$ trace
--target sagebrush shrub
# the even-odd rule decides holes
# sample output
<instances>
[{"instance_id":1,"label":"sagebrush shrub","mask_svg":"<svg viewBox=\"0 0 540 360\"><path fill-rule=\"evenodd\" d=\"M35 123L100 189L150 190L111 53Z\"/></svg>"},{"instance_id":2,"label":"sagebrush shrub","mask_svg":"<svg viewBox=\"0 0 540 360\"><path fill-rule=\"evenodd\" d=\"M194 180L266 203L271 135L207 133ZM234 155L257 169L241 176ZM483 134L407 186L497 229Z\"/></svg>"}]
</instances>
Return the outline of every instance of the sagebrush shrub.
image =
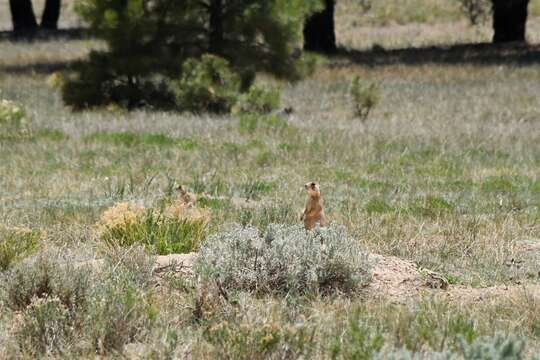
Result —
<instances>
[{"instance_id":1,"label":"sagebrush shrub","mask_svg":"<svg viewBox=\"0 0 540 360\"><path fill-rule=\"evenodd\" d=\"M34 298L56 297L67 307L71 309L83 306L87 300L89 285L92 280L92 273L87 266L75 267L69 254L53 249L39 253L21 261L6 271L3 280L0 284L0 293L2 302L10 309L16 311L22 310L32 303Z\"/></svg>"},{"instance_id":2,"label":"sagebrush shrub","mask_svg":"<svg viewBox=\"0 0 540 360\"><path fill-rule=\"evenodd\" d=\"M228 61L220 57L208 54L204 54L200 59L189 59L183 64L181 78L175 84L175 90L177 98L177 102L180 109L195 112L207 111L219 113L229 112L232 107L237 101L237 97L240 91L241 81L240 77L230 68Z\"/></svg>"},{"instance_id":3,"label":"sagebrush shrub","mask_svg":"<svg viewBox=\"0 0 540 360\"><path fill-rule=\"evenodd\" d=\"M37 249L40 233L34 230L23 228L4 227L0 225L0 271L4 271L12 264L30 254Z\"/></svg>"},{"instance_id":4,"label":"sagebrush shrub","mask_svg":"<svg viewBox=\"0 0 540 360\"><path fill-rule=\"evenodd\" d=\"M355 241L348 236L344 228L336 226L322 229L321 232L307 231L302 226L271 225L262 236L256 228L236 226L229 231L217 234L208 239L202 248L196 268L198 272L219 282L221 286L228 289L245 290L263 293L289 293L294 294L342 292L347 293L353 291L370 279L370 265L366 254Z\"/></svg>"},{"instance_id":5,"label":"sagebrush shrub","mask_svg":"<svg viewBox=\"0 0 540 360\"><path fill-rule=\"evenodd\" d=\"M161 209L149 209L130 203L120 203L105 211L98 225L98 233L100 238L108 244L126 247L138 244L144 245L150 252L162 255L173 253L184 253L192 251L197 248L205 236L209 218L208 213L179 201L175 201Z\"/></svg>"},{"instance_id":6,"label":"sagebrush shrub","mask_svg":"<svg viewBox=\"0 0 540 360\"><path fill-rule=\"evenodd\" d=\"M20 316L15 332L15 337L19 349L24 355L42 356L43 354L60 353L68 347L73 339L74 332L72 315L64 303L58 297L34 297L29 305Z\"/></svg>"},{"instance_id":7,"label":"sagebrush shrub","mask_svg":"<svg viewBox=\"0 0 540 360\"><path fill-rule=\"evenodd\" d=\"M486 360L493 359L516 360L520 360L524 358L525 345L525 341L512 334L506 334L498 332L492 337L478 339L471 344L461 340L461 349L463 358L467 360Z\"/></svg>"},{"instance_id":8,"label":"sagebrush shrub","mask_svg":"<svg viewBox=\"0 0 540 360\"><path fill-rule=\"evenodd\" d=\"M352 99L354 115L361 120L364 121L368 118L370 114L380 100L380 91L379 87L376 83L366 84L360 80L359 76L355 76L351 84L350 95Z\"/></svg>"},{"instance_id":9,"label":"sagebrush shrub","mask_svg":"<svg viewBox=\"0 0 540 360\"><path fill-rule=\"evenodd\" d=\"M150 330L158 315L158 310L153 304L155 300L149 290L150 279L152 272L153 261L140 246L114 253L107 257L104 272L99 282L93 284L86 316L86 333L90 342L98 352L104 354L113 351L120 352L125 344L139 340L139 336Z\"/></svg>"},{"instance_id":10,"label":"sagebrush shrub","mask_svg":"<svg viewBox=\"0 0 540 360\"><path fill-rule=\"evenodd\" d=\"M25 110L21 105L9 100L0 99L0 140L14 140L24 138L30 136L28 117Z\"/></svg>"},{"instance_id":11,"label":"sagebrush shrub","mask_svg":"<svg viewBox=\"0 0 540 360\"><path fill-rule=\"evenodd\" d=\"M280 104L280 91L276 88L269 88L258 86L254 84L244 93L239 96L237 103L233 108L234 112L240 113L244 113L267 114L277 109Z\"/></svg>"}]
</instances>

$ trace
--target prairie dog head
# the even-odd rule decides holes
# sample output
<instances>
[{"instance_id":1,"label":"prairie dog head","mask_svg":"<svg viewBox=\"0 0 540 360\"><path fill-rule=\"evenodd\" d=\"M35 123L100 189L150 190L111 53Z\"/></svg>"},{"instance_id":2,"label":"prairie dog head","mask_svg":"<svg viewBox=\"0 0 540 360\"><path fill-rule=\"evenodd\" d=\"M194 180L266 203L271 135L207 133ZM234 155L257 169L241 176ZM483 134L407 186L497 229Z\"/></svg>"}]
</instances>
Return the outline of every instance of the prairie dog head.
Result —
<instances>
[{"instance_id":1,"label":"prairie dog head","mask_svg":"<svg viewBox=\"0 0 540 360\"><path fill-rule=\"evenodd\" d=\"M320 197L320 188L318 184L314 182L309 182L304 185L305 190L307 191L309 196L315 198Z\"/></svg>"},{"instance_id":2,"label":"prairie dog head","mask_svg":"<svg viewBox=\"0 0 540 360\"><path fill-rule=\"evenodd\" d=\"M177 186L176 191L178 191L181 195L185 195L187 192L187 191L184 187L183 185L178 185L178 188Z\"/></svg>"}]
</instances>

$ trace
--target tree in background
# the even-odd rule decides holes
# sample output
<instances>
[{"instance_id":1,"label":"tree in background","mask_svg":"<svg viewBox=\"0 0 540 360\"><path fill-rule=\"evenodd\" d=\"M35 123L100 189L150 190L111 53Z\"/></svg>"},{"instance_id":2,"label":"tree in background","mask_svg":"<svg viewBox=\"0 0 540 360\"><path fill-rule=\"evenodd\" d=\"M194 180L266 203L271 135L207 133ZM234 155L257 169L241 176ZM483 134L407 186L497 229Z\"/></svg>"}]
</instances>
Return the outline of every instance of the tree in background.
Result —
<instances>
[{"instance_id":1,"label":"tree in background","mask_svg":"<svg viewBox=\"0 0 540 360\"><path fill-rule=\"evenodd\" d=\"M334 20L335 0L325 0L324 5L324 9L315 13L310 17L306 21L303 32L304 36L304 50L324 53L332 53L336 51L336 41Z\"/></svg>"},{"instance_id":2,"label":"tree in background","mask_svg":"<svg viewBox=\"0 0 540 360\"><path fill-rule=\"evenodd\" d=\"M138 0L82 0L76 9L88 24L92 33L106 41L108 50L92 52L88 60L77 66L76 76L67 81L63 88L63 97L66 103L76 108L103 105L113 102L129 108L144 105L161 106L171 102L171 91L167 91L170 82L182 78L183 64L189 59L201 59L206 53L221 57L241 79L241 90L246 90L252 82L257 71L267 72L282 78L293 79L300 77L301 70L295 49L300 37L304 19L319 3L315 0L167 0L142 1ZM211 62L223 66L222 61ZM227 72L220 70L216 74ZM184 79L183 83L192 83Z\"/></svg>"},{"instance_id":3,"label":"tree in background","mask_svg":"<svg viewBox=\"0 0 540 360\"><path fill-rule=\"evenodd\" d=\"M526 25L528 13L528 6L529 0L492 0L493 8L493 28L494 30L493 43L514 42L512 41L525 42Z\"/></svg>"},{"instance_id":4,"label":"tree in background","mask_svg":"<svg viewBox=\"0 0 540 360\"><path fill-rule=\"evenodd\" d=\"M13 26L13 30L16 32L20 32L35 31L38 27L33 8L31 0L10 0L9 4L10 8Z\"/></svg>"},{"instance_id":5,"label":"tree in background","mask_svg":"<svg viewBox=\"0 0 540 360\"><path fill-rule=\"evenodd\" d=\"M60 16L61 6L61 0L47 0L43 11L41 23L41 27L45 29L56 30L58 26L58 21Z\"/></svg>"},{"instance_id":6,"label":"tree in background","mask_svg":"<svg viewBox=\"0 0 540 360\"><path fill-rule=\"evenodd\" d=\"M18 33L25 32L33 32L39 29L36 19L31 0L10 0L9 4L11 13L14 32ZM61 6L61 0L47 0L43 12L40 27L46 29L57 29L57 25L60 14Z\"/></svg>"}]
</instances>

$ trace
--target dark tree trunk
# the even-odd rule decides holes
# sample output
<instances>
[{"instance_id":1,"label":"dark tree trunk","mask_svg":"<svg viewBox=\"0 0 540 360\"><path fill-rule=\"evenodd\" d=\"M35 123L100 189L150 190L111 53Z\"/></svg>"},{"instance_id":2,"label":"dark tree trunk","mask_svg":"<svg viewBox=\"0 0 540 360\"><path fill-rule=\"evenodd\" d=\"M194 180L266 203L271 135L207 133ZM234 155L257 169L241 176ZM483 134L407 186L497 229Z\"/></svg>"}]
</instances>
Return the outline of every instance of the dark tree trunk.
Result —
<instances>
[{"instance_id":1,"label":"dark tree trunk","mask_svg":"<svg viewBox=\"0 0 540 360\"><path fill-rule=\"evenodd\" d=\"M210 19L209 23L210 27L209 42L209 49L210 53L221 55L223 46L223 0L211 0L210 7Z\"/></svg>"},{"instance_id":2,"label":"dark tree trunk","mask_svg":"<svg viewBox=\"0 0 540 360\"><path fill-rule=\"evenodd\" d=\"M42 16L41 27L47 29L56 30L57 28L58 20L60 15L61 5L61 0L47 0L45 6Z\"/></svg>"},{"instance_id":3,"label":"dark tree trunk","mask_svg":"<svg viewBox=\"0 0 540 360\"><path fill-rule=\"evenodd\" d=\"M334 23L334 16L335 0L325 0L325 9L322 11L314 14L309 18L307 20L304 27L304 50L326 53L332 53L336 51L336 41Z\"/></svg>"},{"instance_id":4,"label":"dark tree trunk","mask_svg":"<svg viewBox=\"0 0 540 360\"><path fill-rule=\"evenodd\" d=\"M528 14L528 6L529 0L492 0L493 6L493 22L494 34L493 41L494 43L515 42L525 42L526 23Z\"/></svg>"},{"instance_id":5,"label":"dark tree trunk","mask_svg":"<svg viewBox=\"0 0 540 360\"><path fill-rule=\"evenodd\" d=\"M37 30L37 24L31 1L32 0L10 0L9 4L12 18L13 28L14 32L29 32Z\"/></svg>"}]
</instances>

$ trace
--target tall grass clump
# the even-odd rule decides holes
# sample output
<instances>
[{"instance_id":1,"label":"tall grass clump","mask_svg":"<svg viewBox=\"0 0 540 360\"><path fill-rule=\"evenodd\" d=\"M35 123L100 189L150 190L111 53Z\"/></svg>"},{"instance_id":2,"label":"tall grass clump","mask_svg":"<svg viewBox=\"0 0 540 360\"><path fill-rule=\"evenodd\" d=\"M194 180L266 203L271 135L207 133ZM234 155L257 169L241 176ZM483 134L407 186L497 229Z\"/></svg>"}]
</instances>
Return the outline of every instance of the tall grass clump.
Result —
<instances>
[{"instance_id":1,"label":"tall grass clump","mask_svg":"<svg viewBox=\"0 0 540 360\"><path fill-rule=\"evenodd\" d=\"M91 299L90 305L87 309L86 333L92 346L98 353L103 354L122 351L125 344L141 340L145 333L151 330L156 320L158 313L150 286L153 262L141 246L111 252L106 258L103 274L99 282L92 286Z\"/></svg>"},{"instance_id":2,"label":"tall grass clump","mask_svg":"<svg viewBox=\"0 0 540 360\"><path fill-rule=\"evenodd\" d=\"M225 289L253 291L258 293L303 294L327 294L335 292L349 293L369 281L370 267L366 254L355 241L348 236L344 228L335 226L324 229L320 232L308 232L301 226L276 225L272 224L262 236L256 228L236 225L229 231L217 234L208 239L202 248L196 268L198 272L217 282Z\"/></svg>"},{"instance_id":3,"label":"tall grass clump","mask_svg":"<svg viewBox=\"0 0 540 360\"><path fill-rule=\"evenodd\" d=\"M152 273L153 259L145 253L143 246L127 248L118 248L106 255L104 261L95 261L77 262L74 258L76 253L57 250L47 250L23 261L2 274L0 285L0 308L12 317L13 323L8 332L8 343L0 357L11 358L34 358L44 356L73 358L85 354L100 354L121 353L126 344L140 340L152 328L158 313L150 284Z\"/></svg>"},{"instance_id":4,"label":"tall grass clump","mask_svg":"<svg viewBox=\"0 0 540 360\"><path fill-rule=\"evenodd\" d=\"M354 116L362 121L366 121L374 108L377 106L380 101L380 89L377 83L368 84L361 81L360 76L355 76L352 81L350 90L350 94L352 101Z\"/></svg>"},{"instance_id":5,"label":"tall grass clump","mask_svg":"<svg viewBox=\"0 0 540 360\"><path fill-rule=\"evenodd\" d=\"M248 91L240 95L233 111L239 113L267 114L277 109L280 105L280 101L281 95L279 89L275 88L267 88L253 84L248 90Z\"/></svg>"},{"instance_id":6,"label":"tall grass clump","mask_svg":"<svg viewBox=\"0 0 540 360\"><path fill-rule=\"evenodd\" d=\"M0 271L4 271L12 264L30 254L37 249L40 233L34 230L23 228L15 228L5 227L0 225Z\"/></svg>"},{"instance_id":7,"label":"tall grass clump","mask_svg":"<svg viewBox=\"0 0 540 360\"><path fill-rule=\"evenodd\" d=\"M28 137L30 134L27 114L25 110L21 105L9 100L4 99L0 99L0 140L15 140Z\"/></svg>"},{"instance_id":8,"label":"tall grass clump","mask_svg":"<svg viewBox=\"0 0 540 360\"><path fill-rule=\"evenodd\" d=\"M184 253L192 251L197 248L205 236L209 218L208 213L180 201L176 201L160 209L149 209L130 203L119 203L104 212L98 226L99 237L108 244L126 247L142 243L152 253L162 255L173 253Z\"/></svg>"}]
</instances>

